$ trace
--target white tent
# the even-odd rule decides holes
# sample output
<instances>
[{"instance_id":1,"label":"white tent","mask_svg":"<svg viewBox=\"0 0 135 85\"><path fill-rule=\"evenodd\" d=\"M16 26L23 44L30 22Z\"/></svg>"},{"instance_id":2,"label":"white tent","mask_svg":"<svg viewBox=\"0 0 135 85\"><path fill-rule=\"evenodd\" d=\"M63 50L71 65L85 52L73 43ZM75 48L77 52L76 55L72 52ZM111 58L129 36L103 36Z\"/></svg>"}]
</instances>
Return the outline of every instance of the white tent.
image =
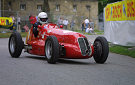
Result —
<instances>
[{"instance_id":1,"label":"white tent","mask_svg":"<svg viewBox=\"0 0 135 85\"><path fill-rule=\"evenodd\" d=\"M115 3L109 4L105 7L104 12L104 34L108 41L113 43L116 44L126 46L135 46L135 0L126 0L124 1L123 1ZM116 10L115 8L116 6Z\"/></svg>"}]
</instances>

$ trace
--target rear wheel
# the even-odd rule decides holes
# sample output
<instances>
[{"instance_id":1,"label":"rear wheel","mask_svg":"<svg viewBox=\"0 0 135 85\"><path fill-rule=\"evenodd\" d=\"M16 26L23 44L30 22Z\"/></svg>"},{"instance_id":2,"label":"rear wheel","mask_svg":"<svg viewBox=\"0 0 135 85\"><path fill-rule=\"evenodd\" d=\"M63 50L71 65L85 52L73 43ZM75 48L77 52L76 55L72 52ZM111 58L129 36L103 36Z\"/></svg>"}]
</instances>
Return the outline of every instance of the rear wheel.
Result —
<instances>
[{"instance_id":1,"label":"rear wheel","mask_svg":"<svg viewBox=\"0 0 135 85\"><path fill-rule=\"evenodd\" d=\"M21 54L24 44L22 40L22 39L21 35L17 32L13 32L15 33L12 33L9 39L8 47L10 55L14 58L18 58Z\"/></svg>"},{"instance_id":2,"label":"rear wheel","mask_svg":"<svg viewBox=\"0 0 135 85\"><path fill-rule=\"evenodd\" d=\"M96 62L97 63L103 64L107 59L109 52L108 42L107 42L106 38L99 36L101 37L97 37L94 42L94 56L93 54L94 58L94 59Z\"/></svg>"},{"instance_id":3,"label":"rear wheel","mask_svg":"<svg viewBox=\"0 0 135 85\"><path fill-rule=\"evenodd\" d=\"M60 55L59 52L59 44L57 38L54 36L51 36L47 37L47 39L45 43L45 53L48 63L54 64L55 63L56 63Z\"/></svg>"}]
</instances>

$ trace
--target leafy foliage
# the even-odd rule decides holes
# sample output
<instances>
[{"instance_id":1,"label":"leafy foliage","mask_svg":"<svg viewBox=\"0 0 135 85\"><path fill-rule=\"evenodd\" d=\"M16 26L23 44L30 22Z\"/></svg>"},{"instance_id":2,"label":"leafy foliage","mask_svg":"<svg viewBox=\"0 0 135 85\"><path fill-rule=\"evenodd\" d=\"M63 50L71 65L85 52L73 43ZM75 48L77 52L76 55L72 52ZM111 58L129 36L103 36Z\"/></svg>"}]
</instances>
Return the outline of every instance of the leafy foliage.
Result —
<instances>
[{"instance_id":1,"label":"leafy foliage","mask_svg":"<svg viewBox=\"0 0 135 85\"><path fill-rule=\"evenodd\" d=\"M43 10L44 12L48 12L49 14L50 11L49 4L48 0L44 0L43 6Z\"/></svg>"},{"instance_id":2,"label":"leafy foliage","mask_svg":"<svg viewBox=\"0 0 135 85\"><path fill-rule=\"evenodd\" d=\"M119 1L123 1L121 0L98 0L98 7L99 5L98 10L99 14L102 13L104 8L107 4Z\"/></svg>"}]
</instances>

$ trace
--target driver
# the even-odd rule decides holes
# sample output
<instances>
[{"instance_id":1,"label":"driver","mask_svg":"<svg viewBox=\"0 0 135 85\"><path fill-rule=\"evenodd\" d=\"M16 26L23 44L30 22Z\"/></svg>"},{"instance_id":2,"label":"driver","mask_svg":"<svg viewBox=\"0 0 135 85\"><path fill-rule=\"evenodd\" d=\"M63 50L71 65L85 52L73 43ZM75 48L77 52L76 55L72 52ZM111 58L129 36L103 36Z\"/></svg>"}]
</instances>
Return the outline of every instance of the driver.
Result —
<instances>
[{"instance_id":1,"label":"driver","mask_svg":"<svg viewBox=\"0 0 135 85\"><path fill-rule=\"evenodd\" d=\"M47 13L43 12L41 12L38 14L38 18L36 23L34 24L33 25L33 33L36 38L38 34L38 28L37 30L38 26L38 25L42 25L48 23L48 17Z\"/></svg>"}]
</instances>

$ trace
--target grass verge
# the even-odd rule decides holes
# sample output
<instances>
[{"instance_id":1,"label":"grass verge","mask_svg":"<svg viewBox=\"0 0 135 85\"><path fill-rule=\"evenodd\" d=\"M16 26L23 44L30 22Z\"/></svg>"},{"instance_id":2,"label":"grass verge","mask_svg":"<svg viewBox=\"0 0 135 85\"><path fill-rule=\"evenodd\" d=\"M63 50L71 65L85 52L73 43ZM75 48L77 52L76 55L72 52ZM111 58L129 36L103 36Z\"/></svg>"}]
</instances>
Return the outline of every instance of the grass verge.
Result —
<instances>
[{"instance_id":1,"label":"grass verge","mask_svg":"<svg viewBox=\"0 0 135 85\"><path fill-rule=\"evenodd\" d=\"M110 52L119 54L124 55L125 55L135 58L135 47L131 47L125 46L113 45L115 46L112 46L108 49L110 49Z\"/></svg>"},{"instance_id":2,"label":"grass verge","mask_svg":"<svg viewBox=\"0 0 135 85\"><path fill-rule=\"evenodd\" d=\"M11 34L12 33L0 33L0 38L9 38ZM28 36L27 35L27 32L21 32L21 36L24 37Z\"/></svg>"}]
</instances>

